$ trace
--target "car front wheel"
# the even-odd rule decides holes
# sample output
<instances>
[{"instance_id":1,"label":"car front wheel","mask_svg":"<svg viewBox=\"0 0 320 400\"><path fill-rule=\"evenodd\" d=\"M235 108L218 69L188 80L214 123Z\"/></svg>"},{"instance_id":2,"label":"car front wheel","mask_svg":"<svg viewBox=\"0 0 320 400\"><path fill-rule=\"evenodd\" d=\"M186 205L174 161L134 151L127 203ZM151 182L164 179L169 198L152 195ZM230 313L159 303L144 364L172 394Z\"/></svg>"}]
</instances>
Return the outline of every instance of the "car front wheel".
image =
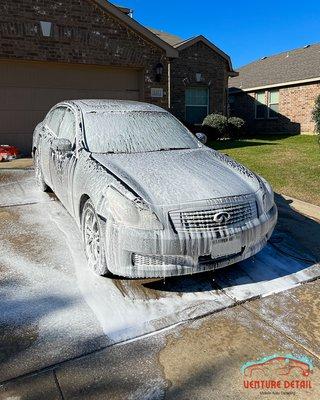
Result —
<instances>
[{"instance_id":1,"label":"car front wheel","mask_svg":"<svg viewBox=\"0 0 320 400\"><path fill-rule=\"evenodd\" d=\"M84 206L82 214L81 223L82 234L84 245L85 252L88 262L89 267L97 274L102 276L109 275L109 271L107 267L105 256L105 252L100 222L93 205L91 200L87 200Z\"/></svg>"}]
</instances>

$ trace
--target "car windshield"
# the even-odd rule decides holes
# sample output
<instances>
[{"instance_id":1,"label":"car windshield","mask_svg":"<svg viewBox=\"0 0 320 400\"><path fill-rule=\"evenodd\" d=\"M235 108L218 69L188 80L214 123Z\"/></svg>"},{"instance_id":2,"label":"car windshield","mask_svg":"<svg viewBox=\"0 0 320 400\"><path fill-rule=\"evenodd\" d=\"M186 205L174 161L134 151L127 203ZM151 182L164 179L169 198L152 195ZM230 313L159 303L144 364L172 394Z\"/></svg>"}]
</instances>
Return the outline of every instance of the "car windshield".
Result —
<instances>
[{"instance_id":1,"label":"car windshield","mask_svg":"<svg viewBox=\"0 0 320 400\"><path fill-rule=\"evenodd\" d=\"M146 111L114 111L110 112L92 111L84 114L85 132L86 141L89 151L93 153L132 153L168 150L197 148L200 145L187 128L168 112Z\"/></svg>"}]
</instances>

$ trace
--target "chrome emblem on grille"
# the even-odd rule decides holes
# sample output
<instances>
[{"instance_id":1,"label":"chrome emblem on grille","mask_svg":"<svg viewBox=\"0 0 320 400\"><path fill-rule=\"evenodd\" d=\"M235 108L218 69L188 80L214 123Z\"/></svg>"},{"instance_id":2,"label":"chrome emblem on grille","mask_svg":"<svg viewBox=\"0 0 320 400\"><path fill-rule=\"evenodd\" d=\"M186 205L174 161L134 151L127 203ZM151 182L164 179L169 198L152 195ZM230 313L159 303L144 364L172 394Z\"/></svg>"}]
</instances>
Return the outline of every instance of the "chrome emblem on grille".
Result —
<instances>
[{"instance_id":1,"label":"chrome emblem on grille","mask_svg":"<svg viewBox=\"0 0 320 400\"><path fill-rule=\"evenodd\" d=\"M214 222L222 224L227 222L231 217L231 215L227 212L219 212L215 214L214 213L213 218Z\"/></svg>"}]
</instances>

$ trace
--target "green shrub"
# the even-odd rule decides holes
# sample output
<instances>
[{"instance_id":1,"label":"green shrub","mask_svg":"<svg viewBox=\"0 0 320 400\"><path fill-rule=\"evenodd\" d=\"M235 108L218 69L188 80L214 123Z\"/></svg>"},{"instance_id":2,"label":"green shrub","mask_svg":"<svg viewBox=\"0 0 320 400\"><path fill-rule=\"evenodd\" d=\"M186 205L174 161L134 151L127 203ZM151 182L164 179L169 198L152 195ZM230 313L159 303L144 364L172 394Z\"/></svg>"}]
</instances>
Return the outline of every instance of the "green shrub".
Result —
<instances>
[{"instance_id":1,"label":"green shrub","mask_svg":"<svg viewBox=\"0 0 320 400\"><path fill-rule=\"evenodd\" d=\"M228 137L233 138L238 138L244 133L245 129L245 122L242 118L236 117L230 117L228 120Z\"/></svg>"},{"instance_id":2,"label":"green shrub","mask_svg":"<svg viewBox=\"0 0 320 400\"><path fill-rule=\"evenodd\" d=\"M203 129L203 132L207 134L210 139L215 139L220 138L225 136L227 132L228 121L226 117L224 115L218 114L210 114L204 118L202 125Z\"/></svg>"},{"instance_id":3,"label":"green shrub","mask_svg":"<svg viewBox=\"0 0 320 400\"><path fill-rule=\"evenodd\" d=\"M240 137L244 133L245 129L245 122L242 118L234 117L227 118L226 116L219 114L210 114L203 120L202 127L202 131L207 134L210 139L229 138L235 139Z\"/></svg>"},{"instance_id":4,"label":"green shrub","mask_svg":"<svg viewBox=\"0 0 320 400\"><path fill-rule=\"evenodd\" d=\"M320 95L316 98L314 108L312 112L312 118L315 123L315 129L316 133L320 134Z\"/></svg>"}]
</instances>

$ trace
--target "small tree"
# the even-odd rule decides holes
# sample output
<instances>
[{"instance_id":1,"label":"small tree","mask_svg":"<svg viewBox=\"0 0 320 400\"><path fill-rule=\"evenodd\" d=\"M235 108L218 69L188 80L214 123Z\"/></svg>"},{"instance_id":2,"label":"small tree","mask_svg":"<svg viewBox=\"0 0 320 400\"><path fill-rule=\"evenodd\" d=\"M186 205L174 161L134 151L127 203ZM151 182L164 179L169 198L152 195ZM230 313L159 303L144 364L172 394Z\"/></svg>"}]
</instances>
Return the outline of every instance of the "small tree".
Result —
<instances>
[{"instance_id":1,"label":"small tree","mask_svg":"<svg viewBox=\"0 0 320 400\"><path fill-rule=\"evenodd\" d=\"M316 98L314 108L312 112L312 118L315 123L315 129L316 133L320 134L320 95Z\"/></svg>"}]
</instances>

